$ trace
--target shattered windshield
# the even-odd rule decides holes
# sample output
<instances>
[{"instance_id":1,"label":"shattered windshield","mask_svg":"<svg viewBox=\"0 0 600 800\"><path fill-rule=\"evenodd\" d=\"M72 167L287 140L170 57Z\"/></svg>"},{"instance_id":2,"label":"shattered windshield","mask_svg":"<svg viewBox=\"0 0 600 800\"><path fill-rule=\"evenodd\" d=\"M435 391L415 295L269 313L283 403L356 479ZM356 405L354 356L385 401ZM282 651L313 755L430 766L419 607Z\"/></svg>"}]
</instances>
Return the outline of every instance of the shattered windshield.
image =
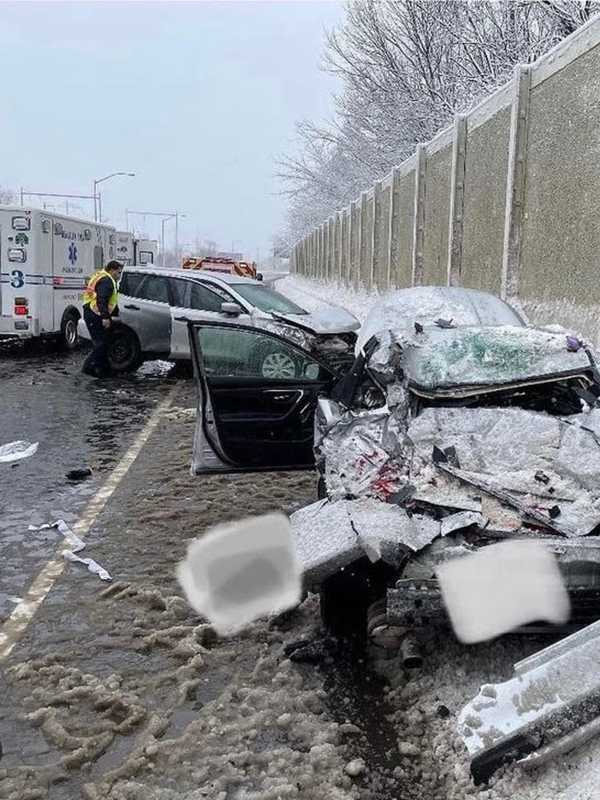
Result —
<instances>
[{"instance_id":1,"label":"shattered windshield","mask_svg":"<svg viewBox=\"0 0 600 800\"><path fill-rule=\"evenodd\" d=\"M573 352L568 351L565 336L532 329L510 327L482 328L471 327L446 330L427 330L415 337L414 344L405 350L403 362L407 377L412 384L427 390L445 387L473 385L499 385L590 369L590 361L584 349Z\"/></svg>"}]
</instances>

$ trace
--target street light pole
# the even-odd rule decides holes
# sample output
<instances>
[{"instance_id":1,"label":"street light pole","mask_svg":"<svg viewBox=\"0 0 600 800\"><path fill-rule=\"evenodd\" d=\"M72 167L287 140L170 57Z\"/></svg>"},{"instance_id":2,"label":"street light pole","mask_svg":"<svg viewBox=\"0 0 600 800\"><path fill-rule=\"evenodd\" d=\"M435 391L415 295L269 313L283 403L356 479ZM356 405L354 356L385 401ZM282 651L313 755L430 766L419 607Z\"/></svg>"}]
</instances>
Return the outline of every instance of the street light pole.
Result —
<instances>
[{"instance_id":1,"label":"street light pole","mask_svg":"<svg viewBox=\"0 0 600 800\"><path fill-rule=\"evenodd\" d=\"M135 214L162 217L161 224L161 265L165 267L165 236L164 227L165 223L171 219L175 218L176 222L176 230L175 235L176 239L175 243L176 251L178 248L178 217L185 218L187 214L183 214L177 211L173 212L156 212L144 211L128 210L127 215Z\"/></svg>"},{"instance_id":2,"label":"street light pole","mask_svg":"<svg viewBox=\"0 0 600 800\"><path fill-rule=\"evenodd\" d=\"M97 191L97 186L101 183L117 176L123 176L134 177L136 173L118 171L99 179L94 179L93 184L94 208L94 218L95 222L102 221L101 202L101 198Z\"/></svg>"},{"instance_id":3,"label":"street light pole","mask_svg":"<svg viewBox=\"0 0 600 800\"><path fill-rule=\"evenodd\" d=\"M170 215L164 217L161 222L161 266L165 268L165 234L164 230L165 222L174 217L174 215Z\"/></svg>"}]
</instances>

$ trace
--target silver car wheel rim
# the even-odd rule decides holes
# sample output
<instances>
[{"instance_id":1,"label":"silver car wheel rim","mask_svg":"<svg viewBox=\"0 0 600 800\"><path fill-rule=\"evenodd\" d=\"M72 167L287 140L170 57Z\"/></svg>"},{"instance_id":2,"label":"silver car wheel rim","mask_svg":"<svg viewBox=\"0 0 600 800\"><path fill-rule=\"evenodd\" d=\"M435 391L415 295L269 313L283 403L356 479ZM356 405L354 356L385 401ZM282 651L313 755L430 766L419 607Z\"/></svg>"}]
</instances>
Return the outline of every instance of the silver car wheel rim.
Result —
<instances>
[{"instance_id":1,"label":"silver car wheel rim","mask_svg":"<svg viewBox=\"0 0 600 800\"><path fill-rule=\"evenodd\" d=\"M65 327L65 339L68 345L72 345L76 342L77 336L77 327L76 323L72 320L67 320Z\"/></svg>"},{"instance_id":2,"label":"silver car wheel rim","mask_svg":"<svg viewBox=\"0 0 600 800\"><path fill-rule=\"evenodd\" d=\"M285 379L294 378L296 373L295 365L293 359L283 352L274 352L267 355L264 359L262 365L262 376L266 378L277 379Z\"/></svg>"}]
</instances>

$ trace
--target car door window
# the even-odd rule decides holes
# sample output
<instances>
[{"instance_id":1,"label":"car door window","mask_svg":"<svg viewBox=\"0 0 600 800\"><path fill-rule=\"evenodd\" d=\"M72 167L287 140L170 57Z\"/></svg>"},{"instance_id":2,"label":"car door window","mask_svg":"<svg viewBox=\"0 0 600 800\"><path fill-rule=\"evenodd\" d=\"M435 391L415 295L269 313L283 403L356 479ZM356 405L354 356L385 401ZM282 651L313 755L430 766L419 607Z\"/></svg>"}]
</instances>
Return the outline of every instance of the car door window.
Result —
<instances>
[{"instance_id":1,"label":"car door window","mask_svg":"<svg viewBox=\"0 0 600 800\"><path fill-rule=\"evenodd\" d=\"M201 283L200 285L208 289L213 292L221 298L221 302L238 302L232 295L220 286L216 284L211 284Z\"/></svg>"},{"instance_id":2,"label":"car door window","mask_svg":"<svg viewBox=\"0 0 600 800\"><path fill-rule=\"evenodd\" d=\"M328 379L329 375L326 369L308 355L303 353L279 338L257 331L232 327L207 327L196 328L196 334L206 375L213 377L240 378L249 378L278 381L322 381Z\"/></svg>"},{"instance_id":3,"label":"car door window","mask_svg":"<svg viewBox=\"0 0 600 800\"><path fill-rule=\"evenodd\" d=\"M172 300L171 304L176 307L183 308L189 308L190 284L189 282L181 279L171 278L170 277L169 282Z\"/></svg>"},{"instance_id":4,"label":"car door window","mask_svg":"<svg viewBox=\"0 0 600 800\"><path fill-rule=\"evenodd\" d=\"M156 275L148 275L138 288L136 296L141 299L169 304L169 291L167 281L165 277Z\"/></svg>"},{"instance_id":5,"label":"car door window","mask_svg":"<svg viewBox=\"0 0 600 800\"><path fill-rule=\"evenodd\" d=\"M199 283L195 283L191 285L189 307L196 310L215 312L221 312L221 305L223 301L220 296L210 289Z\"/></svg>"},{"instance_id":6,"label":"car door window","mask_svg":"<svg viewBox=\"0 0 600 800\"><path fill-rule=\"evenodd\" d=\"M146 276L142 273L138 273L124 272L121 277L119 285L119 290L121 294L131 297L137 297L137 291L141 283Z\"/></svg>"}]
</instances>

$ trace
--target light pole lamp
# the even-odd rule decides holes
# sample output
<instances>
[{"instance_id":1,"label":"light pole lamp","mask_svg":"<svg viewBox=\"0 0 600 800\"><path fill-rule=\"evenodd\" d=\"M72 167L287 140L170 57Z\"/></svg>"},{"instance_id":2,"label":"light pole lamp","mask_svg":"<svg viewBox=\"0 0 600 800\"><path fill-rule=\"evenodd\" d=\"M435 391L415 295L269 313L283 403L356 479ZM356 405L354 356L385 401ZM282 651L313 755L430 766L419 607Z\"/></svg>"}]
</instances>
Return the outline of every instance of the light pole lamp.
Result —
<instances>
[{"instance_id":1,"label":"light pole lamp","mask_svg":"<svg viewBox=\"0 0 600 800\"><path fill-rule=\"evenodd\" d=\"M102 220L101 202L101 198L97 191L97 186L101 183L117 176L122 176L135 177L135 173L119 171L120 172L115 172L99 179L95 179L93 182L94 210L94 220L97 222ZM97 220L99 216L101 220Z\"/></svg>"}]
</instances>

